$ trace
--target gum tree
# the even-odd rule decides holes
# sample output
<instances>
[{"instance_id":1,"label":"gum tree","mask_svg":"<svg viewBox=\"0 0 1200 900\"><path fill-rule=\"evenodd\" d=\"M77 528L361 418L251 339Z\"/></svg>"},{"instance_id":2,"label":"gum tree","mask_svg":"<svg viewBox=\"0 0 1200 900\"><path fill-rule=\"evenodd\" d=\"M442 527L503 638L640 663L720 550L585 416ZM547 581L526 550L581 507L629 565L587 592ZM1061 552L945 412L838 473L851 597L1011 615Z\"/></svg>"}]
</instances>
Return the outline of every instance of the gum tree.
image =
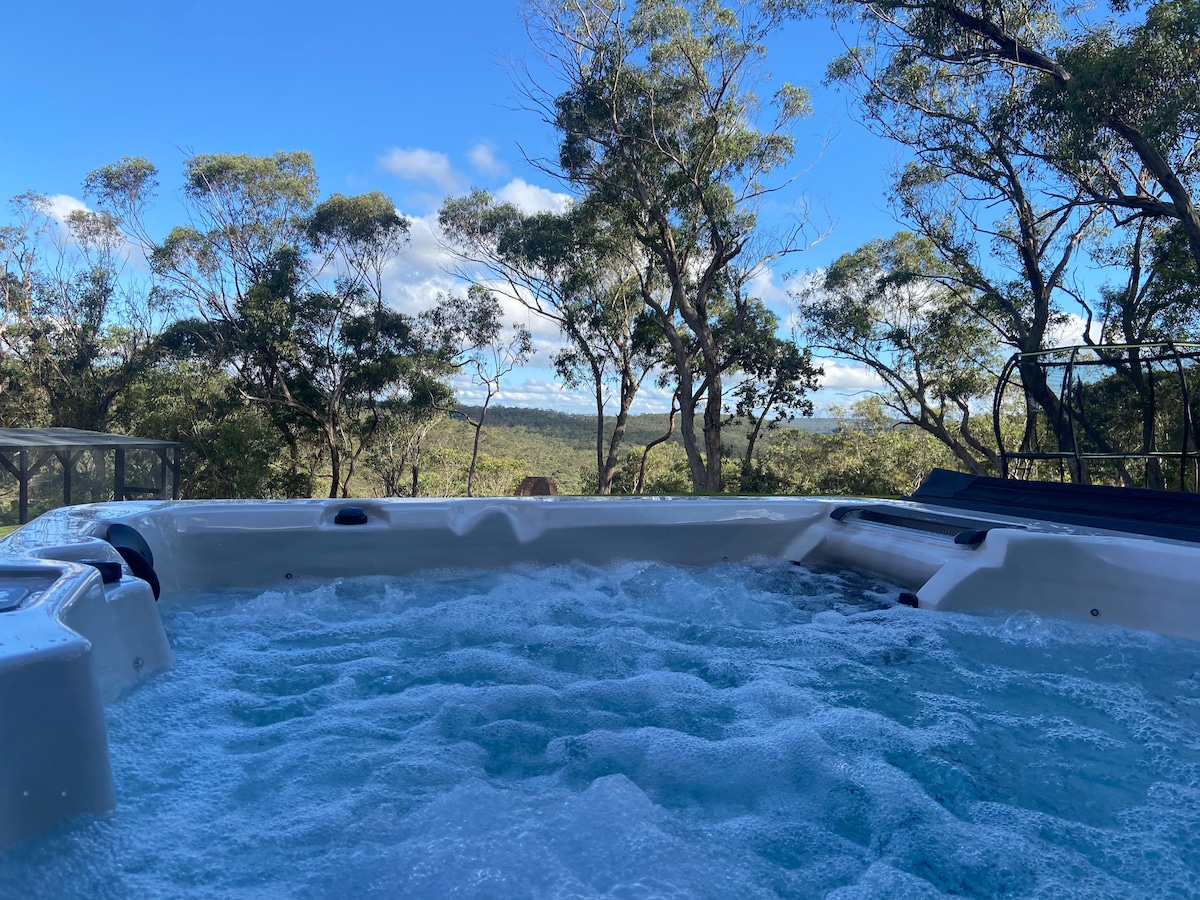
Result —
<instances>
[{"instance_id":1,"label":"gum tree","mask_svg":"<svg viewBox=\"0 0 1200 900\"><path fill-rule=\"evenodd\" d=\"M457 407L446 411L463 418L473 430L473 442L467 481L467 496L473 496L482 429L492 400L500 393L500 381L517 367L526 363L533 354L532 336L525 326L516 323L506 335L501 319L502 307L495 294L480 286L472 285L466 297L441 295L437 305L422 315L422 322L438 349L437 354L447 367L465 373L476 387L484 389L484 397L478 417L473 418Z\"/></svg>"},{"instance_id":2,"label":"gum tree","mask_svg":"<svg viewBox=\"0 0 1200 900\"><path fill-rule=\"evenodd\" d=\"M380 399L421 366L421 348L410 319L389 308L383 290L383 266L407 244L409 224L383 195L372 193L353 198L336 195L319 204L316 173L308 153L281 153L268 157L222 154L194 156L185 161L184 198L191 222L172 230L162 242L145 246L154 271L176 297L191 304L195 316L175 323L165 337L173 353L200 357L232 371L243 400L263 407L289 447L294 472L302 466L302 443L313 438L320 452L308 464L310 481L318 468L329 466L329 496L346 495L357 461L378 430ZM96 194L112 209L139 212L145 208L154 170L145 160L127 159L89 175ZM149 242L139 215L131 215L127 235Z\"/></svg>"},{"instance_id":3,"label":"gum tree","mask_svg":"<svg viewBox=\"0 0 1200 900\"><path fill-rule=\"evenodd\" d=\"M810 111L806 92L783 84L768 107L760 105L755 92L765 87L763 40L781 23L773 4L741 3L727 7L711 0L599 0L585 4L537 0L526 5L529 34L562 85L557 93L527 84L529 97L559 134L557 159L543 162L544 169L562 178L585 204L595 205L599 220L620 223L643 253L637 286L643 305L663 334L678 385L681 434L695 491L721 490L721 435L725 371L730 367L717 338L721 317L738 317L740 296L730 289L732 267L750 270L800 249L801 221L768 243L757 239L757 203L787 182L772 180L793 156L792 125Z\"/></svg>"},{"instance_id":4,"label":"gum tree","mask_svg":"<svg viewBox=\"0 0 1200 900\"><path fill-rule=\"evenodd\" d=\"M1172 271L1171 250L1187 246L1191 272L1200 274L1200 223L1195 208L1200 90L1195 76L1200 18L1195 3L1164 2L1129 6L1123 22L1070 14L1059 4L1042 0L980 4L966 0L886 0L880 3L834 0L819 7L862 26L860 41L831 67L831 75L855 91L868 126L906 145L916 158L898 177L895 197L900 216L915 225L974 293L976 311L1004 343L1026 354L1046 348L1066 319L1063 302L1077 302L1086 319L1078 340L1093 344L1092 324L1098 311L1103 338L1131 339L1190 316L1161 302L1172 294L1150 286ZM1075 440L1059 410L1060 401L1037 366L1022 364L1021 379L1031 405L1047 410L1060 447L1067 450ZM1081 249L1090 244L1096 261L1127 266L1127 288L1102 290L1099 302L1085 283L1071 280ZM1129 353L1128 377L1140 380L1135 351ZM1087 471L1071 469L1073 479L1088 480Z\"/></svg>"},{"instance_id":5,"label":"gum tree","mask_svg":"<svg viewBox=\"0 0 1200 900\"><path fill-rule=\"evenodd\" d=\"M978 474L999 471L999 458L986 436L988 426L976 426L974 413L991 395L999 362L992 331L977 314L974 297L958 283L953 270L940 260L929 241L902 231L889 240L874 240L839 258L805 290L797 294L803 326L814 344L868 367L886 388L877 395L890 414L927 432L949 449L965 470Z\"/></svg>"},{"instance_id":6,"label":"gum tree","mask_svg":"<svg viewBox=\"0 0 1200 900\"><path fill-rule=\"evenodd\" d=\"M742 327L736 350L740 379L730 393L733 402L732 419L746 422L746 446L742 460L740 489L745 491L755 480L754 452L761 436L798 416L812 416L814 409L810 394L818 388L823 369L814 364L810 348L801 349L794 340L780 338L778 316L759 306L756 321L749 327Z\"/></svg>"},{"instance_id":7,"label":"gum tree","mask_svg":"<svg viewBox=\"0 0 1200 900\"><path fill-rule=\"evenodd\" d=\"M946 86L964 78L1005 80L1021 92L1022 110L1037 153L1080 193L1065 194L1062 201L1172 224L1184 237L1194 264L1200 270L1200 211L1197 207L1198 141L1200 118L1200 80L1196 77L1200 38L1200 7L1192 0L1161 0L1149 3L1115 0L1110 7L1117 16L1089 15L1056 0L825 0L821 2L788 2L793 9L828 12L837 20L861 26L853 53L886 78L904 74L919 84Z\"/></svg>"},{"instance_id":8,"label":"gum tree","mask_svg":"<svg viewBox=\"0 0 1200 900\"><path fill-rule=\"evenodd\" d=\"M156 336L166 310L163 295L151 281L131 275L119 217L106 210L74 209L64 216L54 211L47 197L30 192L13 199L16 223L0 230L0 253L5 267L0 272L4 309L0 329L0 376L9 381L17 402L8 406L7 415L43 415L50 424L106 432L116 400L158 359Z\"/></svg>"},{"instance_id":9,"label":"gum tree","mask_svg":"<svg viewBox=\"0 0 1200 900\"><path fill-rule=\"evenodd\" d=\"M658 332L645 314L638 286L642 252L627 233L610 222L598 221L589 205L577 204L560 214L545 212L528 214L509 203L499 203L486 191L476 190L465 196L445 201L438 220L450 250L466 265L460 273L465 278L485 278L491 287L558 326L568 345L553 358L557 374L569 388L586 384L593 394L596 412L596 469L599 494L611 493L631 406L647 374L660 363ZM606 409L610 384L616 387L616 412L606 441Z\"/></svg>"}]
</instances>

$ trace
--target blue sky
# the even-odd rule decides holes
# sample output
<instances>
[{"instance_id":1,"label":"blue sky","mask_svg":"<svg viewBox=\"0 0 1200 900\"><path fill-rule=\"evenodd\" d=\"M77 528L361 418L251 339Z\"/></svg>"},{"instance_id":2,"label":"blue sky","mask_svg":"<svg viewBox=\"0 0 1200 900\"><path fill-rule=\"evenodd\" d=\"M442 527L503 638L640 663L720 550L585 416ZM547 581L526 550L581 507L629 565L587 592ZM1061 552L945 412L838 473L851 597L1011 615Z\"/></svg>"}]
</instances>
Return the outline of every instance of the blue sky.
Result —
<instances>
[{"instance_id":1,"label":"blue sky","mask_svg":"<svg viewBox=\"0 0 1200 900\"><path fill-rule=\"evenodd\" d=\"M552 153L555 135L534 114L516 109L518 98L503 63L510 59L536 60L515 0L427 3L344 0L338 3L241 1L63 0L55 4L13 3L5 11L5 63L0 72L6 115L0 134L0 198L32 189L71 202L86 171L129 154L148 157L160 168L162 187L151 223L164 231L183 217L177 199L183 158L190 152L270 153L281 150L308 150L315 157L323 194L381 189L414 221L413 245L394 272L397 305L415 310L452 284L431 228L442 197L477 185L530 205L554 205L561 187L532 169L521 156ZM873 237L890 235L897 227L885 207L886 172L898 153L854 122L845 94L821 88L822 72L841 44L824 23L795 23L769 44L768 66L777 78L806 86L813 94L814 116L797 128L796 183L762 212L767 221L805 202L830 236L763 280L763 296L785 313L783 278L789 271L817 268ZM559 393L545 367L533 367L506 387L501 402L584 410L587 402ZM832 364L823 403L840 402L865 383L859 375ZM554 335L531 321L545 357ZM653 409L664 401L649 391L643 410Z\"/></svg>"}]
</instances>

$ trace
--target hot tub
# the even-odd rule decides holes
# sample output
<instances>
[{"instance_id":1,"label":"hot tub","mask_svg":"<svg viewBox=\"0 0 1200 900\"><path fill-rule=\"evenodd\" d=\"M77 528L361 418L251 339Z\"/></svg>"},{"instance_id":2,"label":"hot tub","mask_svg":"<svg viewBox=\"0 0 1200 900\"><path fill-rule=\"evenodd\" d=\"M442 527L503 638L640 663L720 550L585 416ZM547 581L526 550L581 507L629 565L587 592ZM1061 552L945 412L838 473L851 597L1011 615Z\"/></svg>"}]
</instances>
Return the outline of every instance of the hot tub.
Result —
<instances>
[{"instance_id":1,"label":"hot tub","mask_svg":"<svg viewBox=\"0 0 1200 900\"><path fill-rule=\"evenodd\" d=\"M0 734L4 735L4 764L0 769L0 848L81 814L105 812L115 804L104 715L105 704L173 663L156 602L222 589L285 590L353 575L395 577L421 571L644 560L689 567L752 559L783 560L811 569L840 568L874 573L894 586L894 604L946 611L1001 609L1122 626L1198 641L1200 620L1195 613L1200 572L1200 546L1187 540L915 501L849 501L844 498L525 498L421 501L190 501L102 504L53 510L0 542Z\"/></svg>"}]
</instances>

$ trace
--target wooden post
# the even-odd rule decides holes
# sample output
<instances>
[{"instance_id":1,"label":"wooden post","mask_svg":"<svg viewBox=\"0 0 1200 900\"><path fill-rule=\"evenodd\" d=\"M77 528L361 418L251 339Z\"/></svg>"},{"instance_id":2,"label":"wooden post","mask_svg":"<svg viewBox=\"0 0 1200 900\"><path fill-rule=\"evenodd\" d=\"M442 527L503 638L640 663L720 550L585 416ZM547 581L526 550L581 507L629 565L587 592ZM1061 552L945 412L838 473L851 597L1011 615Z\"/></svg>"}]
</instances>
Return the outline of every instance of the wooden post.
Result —
<instances>
[{"instance_id":1,"label":"wooden post","mask_svg":"<svg viewBox=\"0 0 1200 900\"><path fill-rule=\"evenodd\" d=\"M0 466L12 475L17 480L19 488L21 482L21 473L19 468L9 458L6 451L0 451Z\"/></svg>"},{"instance_id":2,"label":"wooden post","mask_svg":"<svg viewBox=\"0 0 1200 900\"><path fill-rule=\"evenodd\" d=\"M18 466L19 472L18 476L19 486L19 505L18 512L20 524L24 524L28 521L29 485L29 468L28 451L20 448L18 456L19 461Z\"/></svg>"},{"instance_id":3,"label":"wooden post","mask_svg":"<svg viewBox=\"0 0 1200 900\"><path fill-rule=\"evenodd\" d=\"M168 476L168 462L167 458L168 448L163 447L158 449L158 454L160 462L160 482L158 495L158 499L163 500L167 500L168 490L167 482Z\"/></svg>"},{"instance_id":4,"label":"wooden post","mask_svg":"<svg viewBox=\"0 0 1200 900\"><path fill-rule=\"evenodd\" d=\"M172 499L176 500L180 499L180 457L181 449L179 445L175 445L172 449L172 464L171 466L173 478L172 493Z\"/></svg>"},{"instance_id":5,"label":"wooden post","mask_svg":"<svg viewBox=\"0 0 1200 900\"><path fill-rule=\"evenodd\" d=\"M107 479L107 452L102 448L94 447L91 451L94 473L88 500L94 501L107 499L106 492L102 493L104 483Z\"/></svg>"},{"instance_id":6,"label":"wooden post","mask_svg":"<svg viewBox=\"0 0 1200 900\"><path fill-rule=\"evenodd\" d=\"M74 465L78 455L73 451L64 451L55 453L62 466L63 472L63 506L70 506L72 501L72 477Z\"/></svg>"},{"instance_id":7,"label":"wooden post","mask_svg":"<svg viewBox=\"0 0 1200 900\"><path fill-rule=\"evenodd\" d=\"M125 500L125 450L121 447L115 448L114 469L114 500L121 501Z\"/></svg>"}]
</instances>

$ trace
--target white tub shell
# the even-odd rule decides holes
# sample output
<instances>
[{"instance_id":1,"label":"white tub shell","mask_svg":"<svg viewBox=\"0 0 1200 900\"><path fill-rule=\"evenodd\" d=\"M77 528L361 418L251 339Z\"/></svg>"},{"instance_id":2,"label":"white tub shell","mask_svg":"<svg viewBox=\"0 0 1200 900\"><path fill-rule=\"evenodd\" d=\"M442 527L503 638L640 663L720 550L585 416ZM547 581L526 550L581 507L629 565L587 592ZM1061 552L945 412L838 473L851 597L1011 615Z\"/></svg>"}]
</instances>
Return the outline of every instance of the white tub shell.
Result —
<instances>
[{"instance_id":1,"label":"white tub shell","mask_svg":"<svg viewBox=\"0 0 1200 900\"><path fill-rule=\"evenodd\" d=\"M756 557L787 559L808 566L845 566L875 573L918 595L920 608L937 610L1026 609L1041 615L1069 616L1200 640L1200 545L995 515L968 514L904 501L855 501L842 498L557 498L355 501L188 501L98 504L54 510L0 542L0 672L0 849L79 814L106 812L115 804L102 706L141 679L171 665L171 653L151 590L127 568L118 582L104 585L97 570L78 561L122 558L103 538L112 522L126 523L143 535L152 551L165 602L177 602L189 592L232 587L273 587L350 575L398 575L422 570L578 560L599 564L619 559L646 559L691 566ZM955 544L951 527L946 535L858 516L857 508L917 518L968 518L987 535L974 544ZM363 525L335 525L336 512L349 505L362 507L369 520Z\"/></svg>"}]
</instances>

